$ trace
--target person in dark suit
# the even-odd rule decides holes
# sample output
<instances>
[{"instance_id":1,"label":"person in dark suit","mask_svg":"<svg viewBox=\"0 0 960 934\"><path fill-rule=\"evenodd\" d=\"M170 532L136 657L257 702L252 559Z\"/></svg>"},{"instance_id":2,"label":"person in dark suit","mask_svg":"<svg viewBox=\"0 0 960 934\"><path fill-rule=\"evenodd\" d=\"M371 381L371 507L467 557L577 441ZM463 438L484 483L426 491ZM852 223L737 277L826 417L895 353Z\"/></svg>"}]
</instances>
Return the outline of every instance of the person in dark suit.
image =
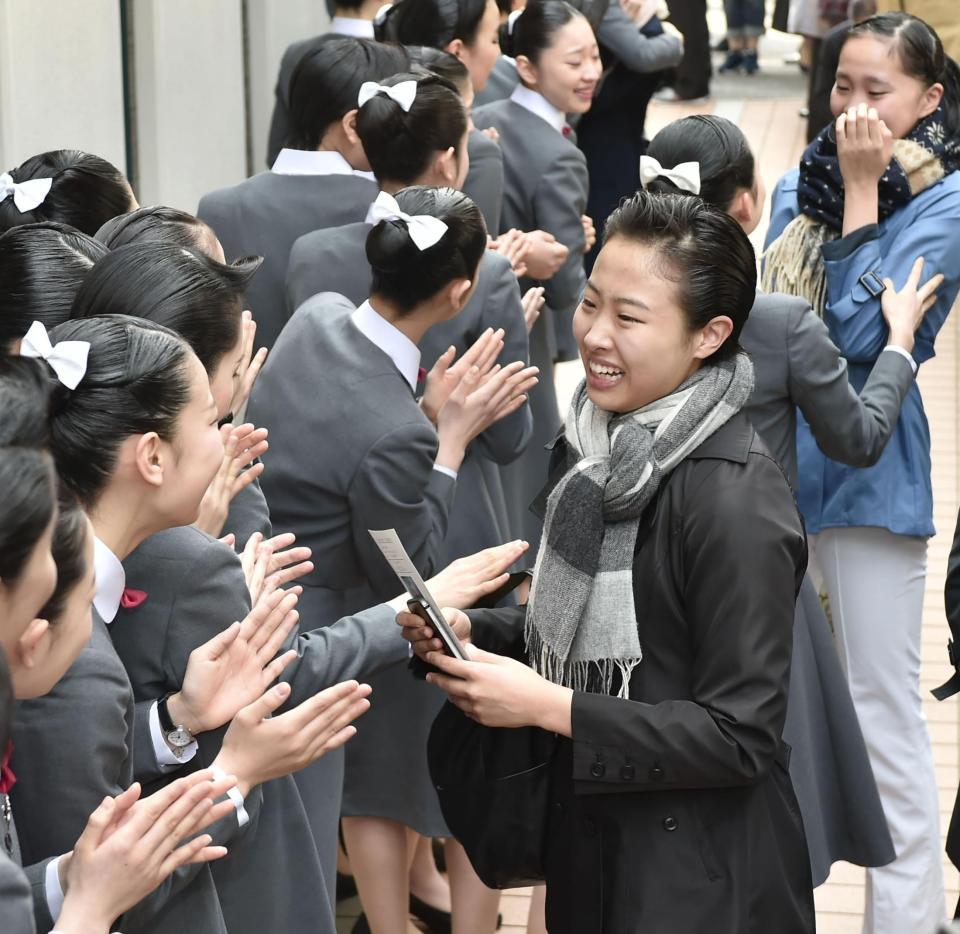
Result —
<instances>
[{"instance_id":1,"label":"person in dark suit","mask_svg":"<svg viewBox=\"0 0 960 934\"><path fill-rule=\"evenodd\" d=\"M415 399L420 354L417 346L428 328L461 313L475 287L478 266L486 248L486 229L478 209L465 195L448 188L412 187L397 193L396 204L368 232L365 252L372 271L371 297L357 308L340 296L322 293L301 304L271 355L251 396L250 415L271 430L272 446L265 459L264 488L275 524L293 531L313 552L315 571L305 578L301 605L304 624L311 628L394 595L397 579L369 536L369 529L393 527L424 577L437 568L466 446L500 416L507 417L522 405L534 373L518 362L504 367L477 390L466 392L470 379L440 404L428 384L422 409ZM373 708L361 735L362 748L348 754L343 794L344 835L364 907L373 929L405 923L408 906L407 827L427 837L447 835L426 770L425 739L435 708L435 692L411 676L405 665L394 665L373 678L374 691L384 701ZM436 412L436 429L424 412Z\"/></svg>"},{"instance_id":2,"label":"person in dark suit","mask_svg":"<svg viewBox=\"0 0 960 934\"><path fill-rule=\"evenodd\" d=\"M547 927L551 932L716 931L725 934L809 934L815 930L813 894L803 828L787 769L788 752L781 738L787 703L795 602L807 561L804 531L787 480L743 412L753 386L752 365L737 343L755 297L756 261L747 237L731 216L694 198L640 193L615 212L574 324L586 377L577 390L544 494L546 531L527 607L447 615L477 646L465 662L427 651L425 656L445 673L427 675L469 716L491 727L535 726L558 735L543 843L547 889ZM400 619L422 650L432 644L406 613Z\"/></svg>"},{"instance_id":3,"label":"person in dark suit","mask_svg":"<svg viewBox=\"0 0 960 934\"><path fill-rule=\"evenodd\" d=\"M852 26L865 20L877 13L877 0L850 0L848 19L831 28L824 36L818 47L816 64L810 82L807 130L807 143L816 138L825 126L834 120L830 105L830 97L835 81L836 72L845 36Z\"/></svg>"},{"instance_id":4,"label":"person in dark suit","mask_svg":"<svg viewBox=\"0 0 960 934\"><path fill-rule=\"evenodd\" d=\"M400 48L362 39L326 36L299 61L291 83L292 146L282 149L271 169L230 187L203 196L196 214L213 228L228 258L255 255L264 257L263 267L247 293L262 344L271 348L286 320L282 288L291 245L298 237L317 228L361 221L377 190L354 128L360 86L367 81L378 81L407 68L407 54Z\"/></svg>"},{"instance_id":5,"label":"person in dark suit","mask_svg":"<svg viewBox=\"0 0 960 934\"><path fill-rule=\"evenodd\" d=\"M552 0L529 5L514 21L509 50L515 57L522 82L508 100L491 103L474 111L474 122L481 127L494 127L499 133L505 168L505 183L501 230L542 228L570 251L560 270L541 283L529 277L520 281L522 291L537 283L544 286L545 308L530 332L530 358L543 374L552 373L554 362L574 357L570 321L585 284L583 257L587 244L583 220L588 194L587 163L566 121L566 114L588 112L601 72L598 45L587 19L565 4ZM540 536L540 521L529 513L529 506L545 479L548 459L543 447L554 435L560 419L553 379L542 379L530 397L535 429L526 453L502 471L510 511L522 523L523 536L535 548ZM576 48L575 68L568 67L560 49Z\"/></svg>"}]
</instances>

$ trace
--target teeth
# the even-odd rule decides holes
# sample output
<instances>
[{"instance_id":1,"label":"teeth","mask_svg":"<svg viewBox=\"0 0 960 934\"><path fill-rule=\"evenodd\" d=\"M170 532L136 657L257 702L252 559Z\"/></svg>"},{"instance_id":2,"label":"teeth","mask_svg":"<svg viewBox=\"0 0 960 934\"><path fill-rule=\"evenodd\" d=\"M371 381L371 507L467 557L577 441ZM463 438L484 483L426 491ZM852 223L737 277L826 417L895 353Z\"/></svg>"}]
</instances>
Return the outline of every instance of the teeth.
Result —
<instances>
[{"instance_id":1,"label":"teeth","mask_svg":"<svg viewBox=\"0 0 960 934\"><path fill-rule=\"evenodd\" d=\"M622 376L624 372L611 367L603 366L594 362L589 363L591 371L595 374L602 376L615 377Z\"/></svg>"}]
</instances>

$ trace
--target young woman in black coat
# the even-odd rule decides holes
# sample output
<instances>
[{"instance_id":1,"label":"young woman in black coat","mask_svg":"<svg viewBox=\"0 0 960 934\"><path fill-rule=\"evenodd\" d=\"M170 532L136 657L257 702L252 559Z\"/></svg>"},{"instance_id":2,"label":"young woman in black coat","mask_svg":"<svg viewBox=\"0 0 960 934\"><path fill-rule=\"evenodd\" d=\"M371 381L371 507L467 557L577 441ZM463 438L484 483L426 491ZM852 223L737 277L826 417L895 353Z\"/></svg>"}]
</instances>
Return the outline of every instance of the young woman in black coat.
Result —
<instances>
[{"instance_id":1,"label":"young woman in black coat","mask_svg":"<svg viewBox=\"0 0 960 934\"><path fill-rule=\"evenodd\" d=\"M467 715L490 727L537 726L558 736L544 847L548 928L552 934L708 932L712 934L807 934L815 929L811 876L802 824L787 769L788 751L782 740L791 659L794 604L807 561L803 529L787 481L742 411L753 386L752 366L737 341L755 297L754 253L739 224L699 199L639 193L614 213L573 327L586 373L554 449L550 480L544 492L545 529L528 607L448 615L459 631L472 638L471 661L456 661L428 648L438 644L405 613L399 620L426 659L444 672L429 675Z\"/></svg>"}]
</instances>

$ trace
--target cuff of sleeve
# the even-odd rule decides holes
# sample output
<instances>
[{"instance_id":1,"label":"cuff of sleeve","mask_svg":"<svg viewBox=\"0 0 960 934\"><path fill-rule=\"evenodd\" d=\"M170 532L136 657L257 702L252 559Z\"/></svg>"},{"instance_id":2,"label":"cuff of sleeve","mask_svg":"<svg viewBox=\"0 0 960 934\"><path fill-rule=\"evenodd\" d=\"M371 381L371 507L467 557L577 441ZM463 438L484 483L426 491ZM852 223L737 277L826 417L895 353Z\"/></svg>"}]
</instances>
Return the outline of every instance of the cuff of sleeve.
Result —
<instances>
[{"instance_id":1,"label":"cuff of sleeve","mask_svg":"<svg viewBox=\"0 0 960 934\"><path fill-rule=\"evenodd\" d=\"M158 764L163 770L168 771L180 767L193 758L199 749L196 741L183 748L179 757L172 752L167 744L159 720L158 701L150 706L149 717L149 727L155 753Z\"/></svg>"},{"instance_id":2,"label":"cuff of sleeve","mask_svg":"<svg viewBox=\"0 0 960 934\"><path fill-rule=\"evenodd\" d=\"M61 857L59 856L48 862L45 874L45 894L49 913L54 922L58 918L64 904L64 896L59 877L59 864Z\"/></svg>"},{"instance_id":3,"label":"cuff of sleeve","mask_svg":"<svg viewBox=\"0 0 960 934\"><path fill-rule=\"evenodd\" d=\"M457 480L458 475L457 471L447 467L435 464L434 463L433 469L452 478L453 480Z\"/></svg>"},{"instance_id":4,"label":"cuff of sleeve","mask_svg":"<svg viewBox=\"0 0 960 934\"><path fill-rule=\"evenodd\" d=\"M836 261L846 259L867 242L879 238L879 226L875 224L868 224L856 230L845 236L823 244L821 248L822 255L825 261Z\"/></svg>"},{"instance_id":5,"label":"cuff of sleeve","mask_svg":"<svg viewBox=\"0 0 960 934\"><path fill-rule=\"evenodd\" d=\"M235 807L238 824L239 827L244 827L249 821L249 816L245 809L243 796L236 787L232 787L226 793L228 797ZM215 779L222 779L226 777L226 773L217 766L212 766L211 770Z\"/></svg>"},{"instance_id":6,"label":"cuff of sleeve","mask_svg":"<svg viewBox=\"0 0 960 934\"><path fill-rule=\"evenodd\" d=\"M910 363L913 373L916 374L918 369L918 365L911 354L904 348L894 345L888 345L882 349L885 351L892 351L901 355Z\"/></svg>"}]
</instances>

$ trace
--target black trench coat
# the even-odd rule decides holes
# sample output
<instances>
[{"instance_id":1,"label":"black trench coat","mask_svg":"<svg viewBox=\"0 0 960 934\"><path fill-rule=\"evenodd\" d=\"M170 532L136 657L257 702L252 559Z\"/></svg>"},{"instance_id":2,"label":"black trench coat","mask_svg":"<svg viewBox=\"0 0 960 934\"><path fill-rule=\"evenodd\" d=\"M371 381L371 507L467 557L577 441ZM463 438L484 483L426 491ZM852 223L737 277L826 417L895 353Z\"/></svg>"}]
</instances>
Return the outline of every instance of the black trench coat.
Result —
<instances>
[{"instance_id":1,"label":"black trench coat","mask_svg":"<svg viewBox=\"0 0 960 934\"><path fill-rule=\"evenodd\" d=\"M547 842L547 921L550 934L806 934L815 930L811 875L801 819L787 770L789 751L781 741L787 699L795 599L807 562L803 526L784 475L743 414L736 416L683 461L666 479L642 521L634 568L634 590L643 660L632 675L629 701L605 695L576 693L572 709L572 741L562 740L554 770ZM522 610L471 611L475 641L481 648L515 655L522 650Z\"/></svg>"}]
</instances>

